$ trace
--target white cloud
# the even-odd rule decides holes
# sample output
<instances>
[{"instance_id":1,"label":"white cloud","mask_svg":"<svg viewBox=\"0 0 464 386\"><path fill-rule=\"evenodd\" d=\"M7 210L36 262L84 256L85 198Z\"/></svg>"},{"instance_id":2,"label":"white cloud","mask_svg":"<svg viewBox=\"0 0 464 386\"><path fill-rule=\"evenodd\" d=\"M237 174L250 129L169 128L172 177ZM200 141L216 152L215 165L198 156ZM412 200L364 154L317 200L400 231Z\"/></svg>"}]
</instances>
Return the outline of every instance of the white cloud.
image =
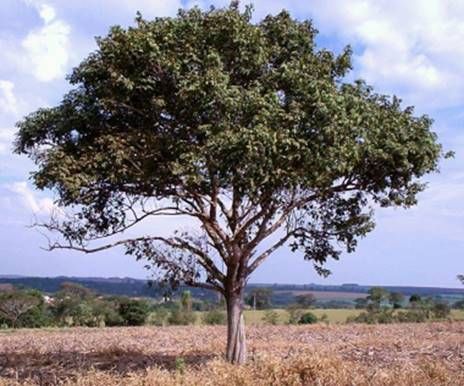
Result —
<instances>
[{"instance_id":1,"label":"white cloud","mask_svg":"<svg viewBox=\"0 0 464 386\"><path fill-rule=\"evenodd\" d=\"M55 9L49 5L45 4L41 4L39 7L39 12L40 16L44 21L47 24L51 22L55 19L56 15Z\"/></svg>"},{"instance_id":2,"label":"white cloud","mask_svg":"<svg viewBox=\"0 0 464 386\"><path fill-rule=\"evenodd\" d=\"M423 106L442 107L461 104L464 100L464 79L461 75L464 71L464 3L455 1L433 0L424 1L416 0L403 1L399 0L354 0L350 1L336 0L329 2L322 0L315 0L308 5L308 10L314 17L323 32L334 33L340 36L348 43L353 43L362 47L356 58L357 74L387 91L400 92L408 102L419 103Z\"/></svg>"},{"instance_id":3,"label":"white cloud","mask_svg":"<svg viewBox=\"0 0 464 386\"><path fill-rule=\"evenodd\" d=\"M36 192L30 189L26 182L22 181L23 182L16 182L8 185L9 190L19 196L20 200L25 208L32 211L35 214L46 215L50 215L56 208L53 202L53 200L47 197L43 198L39 198L36 196Z\"/></svg>"},{"instance_id":4,"label":"white cloud","mask_svg":"<svg viewBox=\"0 0 464 386\"><path fill-rule=\"evenodd\" d=\"M14 83L10 81L6 80L0 80L0 113L11 113L16 114L18 106L17 105L17 101L13 91L14 87Z\"/></svg>"},{"instance_id":5,"label":"white cloud","mask_svg":"<svg viewBox=\"0 0 464 386\"><path fill-rule=\"evenodd\" d=\"M65 73L70 56L69 51L69 37L71 30L70 26L62 20L56 19L56 13L54 8L46 4L41 4L38 8L39 14L44 23L43 27L31 31L22 42L22 47L25 49L28 60L32 65L30 68L33 74L39 81L46 82L63 77Z\"/></svg>"}]
</instances>

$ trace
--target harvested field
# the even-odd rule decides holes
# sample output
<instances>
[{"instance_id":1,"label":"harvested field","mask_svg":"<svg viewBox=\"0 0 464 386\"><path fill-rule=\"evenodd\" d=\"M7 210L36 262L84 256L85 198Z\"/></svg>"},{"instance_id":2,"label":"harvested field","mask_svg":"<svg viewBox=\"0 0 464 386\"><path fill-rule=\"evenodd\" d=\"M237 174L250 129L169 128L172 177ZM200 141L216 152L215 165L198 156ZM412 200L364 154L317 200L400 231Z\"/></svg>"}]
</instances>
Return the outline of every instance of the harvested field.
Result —
<instances>
[{"instance_id":1,"label":"harvested field","mask_svg":"<svg viewBox=\"0 0 464 386\"><path fill-rule=\"evenodd\" d=\"M332 300L341 300L350 301L354 300L358 298L365 298L369 295L364 292L354 292L332 291L318 291L296 290L291 291L281 291L284 292L289 292L294 296L311 294L318 300L325 300L323 301ZM274 292L277 294L280 292L276 291Z\"/></svg>"},{"instance_id":2,"label":"harvested field","mask_svg":"<svg viewBox=\"0 0 464 386\"><path fill-rule=\"evenodd\" d=\"M220 358L224 348L225 328L200 326L188 327L148 327L89 329L29 330L0 333L0 385L32 384L51 385L59 384L76 385L277 385L464 385L464 322L388 325L377 326L355 325L269 326L251 327L247 330L250 359L246 366L236 367L226 363Z\"/></svg>"}]
</instances>

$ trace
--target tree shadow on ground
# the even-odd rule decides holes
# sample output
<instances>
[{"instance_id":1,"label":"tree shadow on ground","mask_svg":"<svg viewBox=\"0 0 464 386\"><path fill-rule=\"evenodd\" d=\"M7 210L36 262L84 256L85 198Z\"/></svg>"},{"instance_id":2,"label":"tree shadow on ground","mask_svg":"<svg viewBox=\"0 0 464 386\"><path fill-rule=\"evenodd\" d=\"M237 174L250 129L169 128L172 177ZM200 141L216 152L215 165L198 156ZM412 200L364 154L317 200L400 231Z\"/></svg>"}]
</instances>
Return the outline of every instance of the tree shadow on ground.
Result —
<instances>
[{"instance_id":1,"label":"tree shadow on ground","mask_svg":"<svg viewBox=\"0 0 464 386\"><path fill-rule=\"evenodd\" d=\"M192 366L196 367L218 356L215 354L198 352L181 355L175 355L163 353L143 353L138 351L112 350L106 351L99 351L86 353L71 351L48 352L0 353L0 377L22 381L27 380L36 382L41 385L55 385L61 381L73 379L90 371L102 371L123 376L129 373L144 373L149 367L158 367L163 369L172 370L176 369L177 362L180 358L186 366Z\"/></svg>"}]
</instances>

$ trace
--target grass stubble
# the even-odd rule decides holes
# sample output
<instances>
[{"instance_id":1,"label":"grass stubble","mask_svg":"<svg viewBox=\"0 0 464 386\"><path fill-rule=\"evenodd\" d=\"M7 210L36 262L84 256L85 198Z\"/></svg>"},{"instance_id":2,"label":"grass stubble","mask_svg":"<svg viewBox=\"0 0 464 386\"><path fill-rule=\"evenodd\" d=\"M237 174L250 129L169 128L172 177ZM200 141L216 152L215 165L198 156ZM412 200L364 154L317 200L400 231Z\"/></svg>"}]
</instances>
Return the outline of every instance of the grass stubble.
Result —
<instances>
[{"instance_id":1,"label":"grass stubble","mask_svg":"<svg viewBox=\"0 0 464 386\"><path fill-rule=\"evenodd\" d=\"M28 330L0 333L0 385L77 385L82 386L105 385L220 385L338 385L464 385L464 321L435 323L379 325L375 326L360 325L264 326L250 326L247 331L249 351L249 362L243 366L230 365L222 359L226 331L223 326L161 327L81 328L46 330Z\"/></svg>"}]
</instances>

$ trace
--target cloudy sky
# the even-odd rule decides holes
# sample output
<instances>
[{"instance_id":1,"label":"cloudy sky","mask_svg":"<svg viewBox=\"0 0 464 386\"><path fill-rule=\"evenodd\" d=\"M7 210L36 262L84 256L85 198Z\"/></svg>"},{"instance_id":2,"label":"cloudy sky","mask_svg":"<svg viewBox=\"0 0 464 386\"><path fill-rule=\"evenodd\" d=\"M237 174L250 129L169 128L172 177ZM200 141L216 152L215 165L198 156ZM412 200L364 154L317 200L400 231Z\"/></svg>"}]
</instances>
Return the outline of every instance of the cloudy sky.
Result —
<instances>
[{"instance_id":1,"label":"cloudy sky","mask_svg":"<svg viewBox=\"0 0 464 386\"><path fill-rule=\"evenodd\" d=\"M298 1L256 0L254 20L286 8L298 19L312 19L320 32L318 44L339 52L347 43L354 47L354 77L364 78L380 92L398 94L406 105L415 105L417 113L427 113L435 119L434 128L446 150L455 150L456 158L442 162L440 174L427 177L429 189L420 195L420 205L410 210L381 210L377 212L377 228L360 245L354 254L343 256L341 261L328 265L334 273L327 279L319 278L301 257L286 250L278 251L253 277L253 282L338 283L355 282L363 284L445 286L457 287L456 274L464 271L464 129L464 1L450 0L318 0ZM142 265L117 251L87 256L75 253L45 252L39 248L46 244L42 236L28 227L36 216L46 216L54 204L48 192L35 192L28 181L28 173L34 167L28 160L11 154L14 125L21 117L39 107L55 105L69 88L64 76L95 48L94 37L106 34L110 25L131 25L137 9L147 18L174 15L178 8L196 5L203 7L228 5L228 1L200 2L141 0L1 0L0 8L0 274L102 276L120 276L147 277Z\"/></svg>"}]
</instances>

